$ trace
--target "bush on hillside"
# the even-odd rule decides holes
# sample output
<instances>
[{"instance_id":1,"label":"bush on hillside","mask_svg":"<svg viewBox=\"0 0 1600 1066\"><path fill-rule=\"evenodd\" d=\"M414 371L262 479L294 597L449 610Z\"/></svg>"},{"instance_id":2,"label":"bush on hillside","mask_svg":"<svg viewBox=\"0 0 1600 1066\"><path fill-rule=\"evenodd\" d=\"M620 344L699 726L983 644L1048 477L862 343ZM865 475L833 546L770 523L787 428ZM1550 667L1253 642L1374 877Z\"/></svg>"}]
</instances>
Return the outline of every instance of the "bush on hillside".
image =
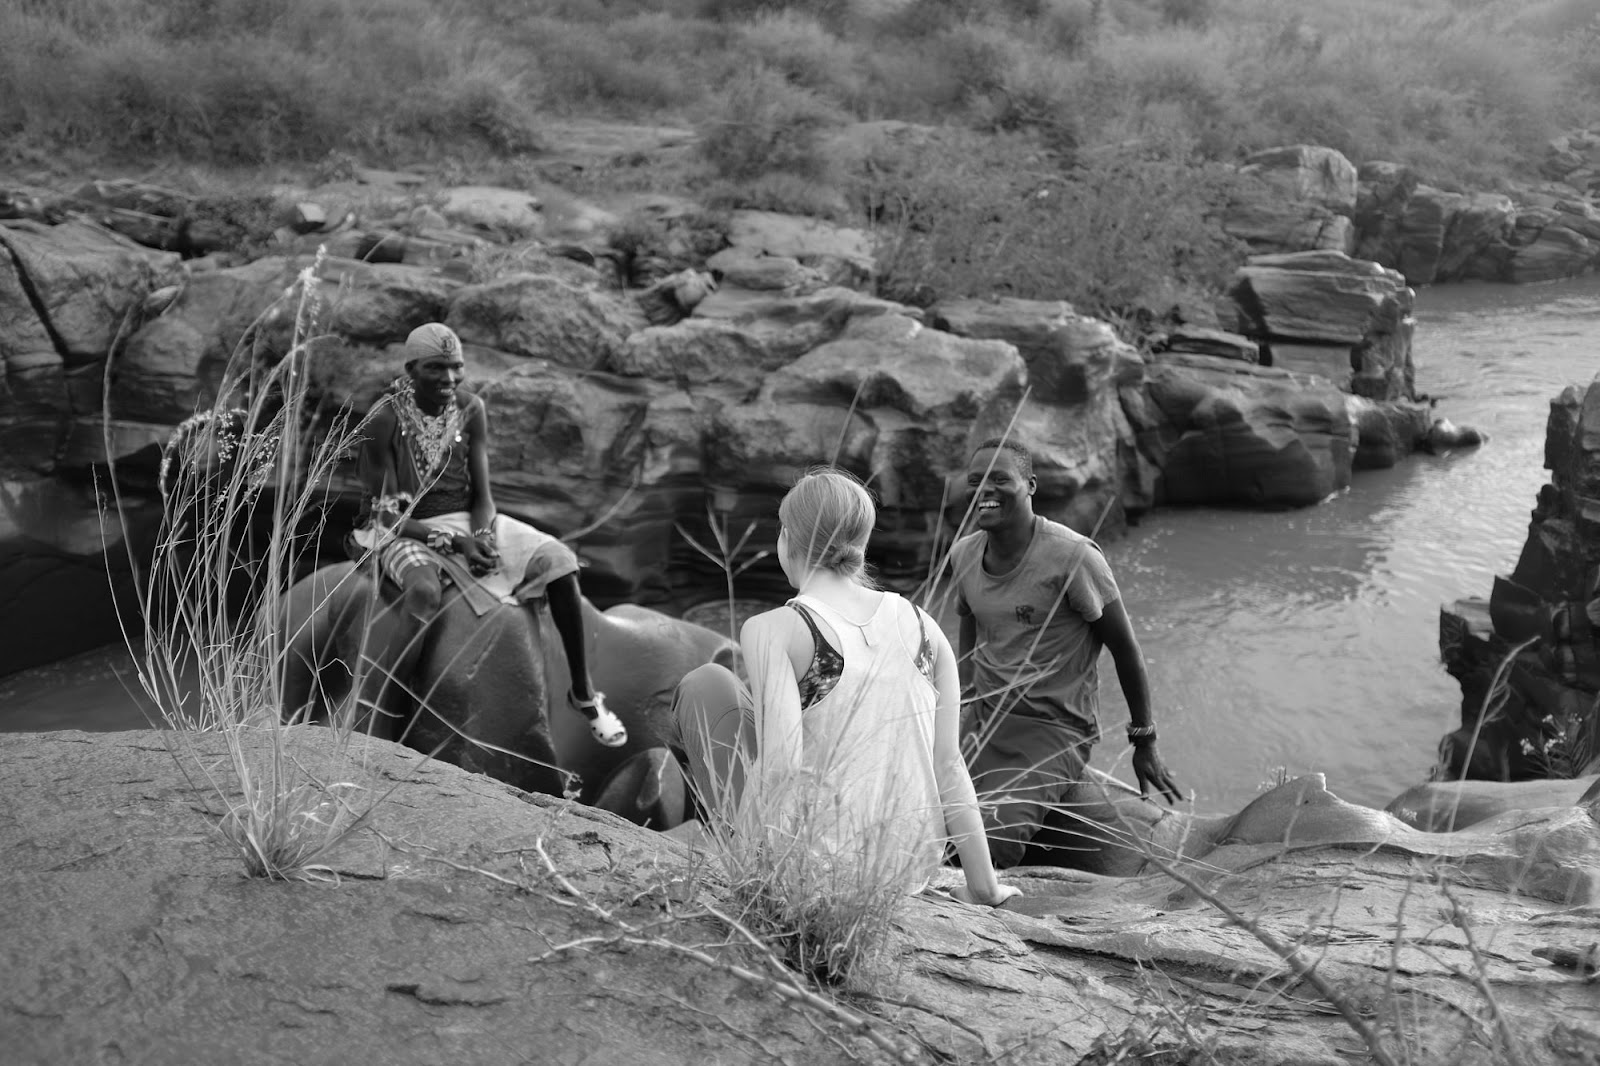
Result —
<instances>
[{"instance_id":1,"label":"bush on hillside","mask_svg":"<svg viewBox=\"0 0 1600 1066\"><path fill-rule=\"evenodd\" d=\"M1222 233L1217 218L1228 193L1230 174L1223 168L1197 163L1182 145L1155 145L1084 154L1067 168L1032 137L1010 136L979 141L969 137L944 138L902 151L897 159L881 160L867 198L879 242L880 288L885 296L925 304L940 298L997 295L1070 301L1081 312L1132 323L1167 314L1174 305L1218 292L1240 259L1236 244Z\"/></svg>"},{"instance_id":2,"label":"bush on hillside","mask_svg":"<svg viewBox=\"0 0 1600 1066\"><path fill-rule=\"evenodd\" d=\"M1382 158L1418 166L1430 182L1471 186L1533 175L1549 135L1589 121L1600 105L1600 0L1414 0L1003 0L540 0L202 0L23 0L0 8L0 145L40 157L60 149L229 163L321 158L330 150L409 160L514 154L536 143L538 115L569 115L675 125L709 112L716 127L749 81L752 61L771 72L750 109L790 108L801 122L795 134L763 138L759 116L713 131L714 171L730 164L747 177L718 177L735 185L758 180L758 160L807 141L820 113L1041 133L1058 152L1188 135L1205 158L1230 162L1253 150L1290 143L1324 143L1360 162Z\"/></svg>"},{"instance_id":3,"label":"bush on hillside","mask_svg":"<svg viewBox=\"0 0 1600 1066\"><path fill-rule=\"evenodd\" d=\"M649 114L699 103L722 75L733 31L706 20L675 19L656 12L607 22L567 21L546 16L515 19L501 33L502 44L526 55L531 79L538 83L540 100L549 110L571 112L580 110L611 115Z\"/></svg>"},{"instance_id":4,"label":"bush on hillside","mask_svg":"<svg viewBox=\"0 0 1600 1066\"><path fill-rule=\"evenodd\" d=\"M283 159L316 159L333 150L405 151L444 135L452 142L498 151L521 151L534 141L533 110L514 68L493 45L471 39L424 0L400 0L373 12L334 0L269 0L187 0L171 5L144 0L82 0L70 5L0 6L0 134L57 151L63 145L114 155L250 164Z\"/></svg>"},{"instance_id":5,"label":"bush on hillside","mask_svg":"<svg viewBox=\"0 0 1600 1066\"><path fill-rule=\"evenodd\" d=\"M789 10L758 19L740 28L738 36L741 50L757 62L782 75L791 83L844 105L861 97L862 79L861 55L850 42L835 36L815 17Z\"/></svg>"},{"instance_id":6,"label":"bush on hillside","mask_svg":"<svg viewBox=\"0 0 1600 1066\"><path fill-rule=\"evenodd\" d=\"M813 92L790 83L785 77L758 63L728 81L700 128L699 154L717 177L736 182L751 181L773 172L816 181L831 179L831 162L821 148L821 133L841 121L842 116Z\"/></svg>"}]
</instances>

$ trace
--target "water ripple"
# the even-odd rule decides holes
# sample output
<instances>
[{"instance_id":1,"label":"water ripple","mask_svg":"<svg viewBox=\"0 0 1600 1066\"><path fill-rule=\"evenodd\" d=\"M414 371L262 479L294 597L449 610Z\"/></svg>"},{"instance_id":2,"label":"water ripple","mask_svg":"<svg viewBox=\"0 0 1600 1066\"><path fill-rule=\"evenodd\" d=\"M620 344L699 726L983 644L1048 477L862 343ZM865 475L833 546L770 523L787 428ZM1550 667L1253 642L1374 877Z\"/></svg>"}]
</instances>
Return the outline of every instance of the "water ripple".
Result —
<instances>
[{"instance_id":1,"label":"water ripple","mask_svg":"<svg viewBox=\"0 0 1600 1066\"><path fill-rule=\"evenodd\" d=\"M1439 397L1437 415L1490 433L1487 447L1412 458L1393 470L1359 473L1351 490L1317 508L1289 513L1201 509L1158 512L1108 550L1149 663L1164 749L1182 785L1197 790L1202 808L1221 809L1244 802L1274 767L1327 771L1331 788L1352 799L1381 805L1426 774L1437 739L1457 721L1460 692L1437 661L1437 620L1440 605L1465 596L1487 596L1494 574L1514 567L1540 483L1548 403L1569 383L1586 383L1595 375L1587 341L1600 314L1600 282L1590 279L1546 287L1460 286L1421 293L1415 346L1418 390ZM1108 661L1101 696L1112 735L1125 710Z\"/></svg>"}]
</instances>

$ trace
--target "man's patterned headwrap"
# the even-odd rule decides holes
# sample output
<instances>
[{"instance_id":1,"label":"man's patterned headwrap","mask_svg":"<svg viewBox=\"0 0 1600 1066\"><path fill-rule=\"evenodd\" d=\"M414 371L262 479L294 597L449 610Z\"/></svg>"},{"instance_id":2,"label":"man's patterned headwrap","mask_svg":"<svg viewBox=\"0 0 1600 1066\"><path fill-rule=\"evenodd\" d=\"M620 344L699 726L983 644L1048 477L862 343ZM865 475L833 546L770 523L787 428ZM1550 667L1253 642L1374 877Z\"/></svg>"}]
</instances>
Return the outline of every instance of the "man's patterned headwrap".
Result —
<instances>
[{"instance_id":1,"label":"man's patterned headwrap","mask_svg":"<svg viewBox=\"0 0 1600 1066\"><path fill-rule=\"evenodd\" d=\"M432 322L418 327L409 334L404 346L408 362L442 356L454 358L462 352L461 343L456 333L442 323Z\"/></svg>"}]
</instances>

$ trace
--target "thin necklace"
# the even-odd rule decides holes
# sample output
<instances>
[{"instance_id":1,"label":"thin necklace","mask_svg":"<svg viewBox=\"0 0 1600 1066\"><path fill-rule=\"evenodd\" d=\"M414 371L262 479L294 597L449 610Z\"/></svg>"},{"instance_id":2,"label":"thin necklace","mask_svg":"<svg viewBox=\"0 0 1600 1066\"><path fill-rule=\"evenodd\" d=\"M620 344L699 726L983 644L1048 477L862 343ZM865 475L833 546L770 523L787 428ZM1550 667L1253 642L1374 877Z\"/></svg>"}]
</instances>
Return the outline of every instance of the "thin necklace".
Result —
<instances>
[{"instance_id":1,"label":"thin necklace","mask_svg":"<svg viewBox=\"0 0 1600 1066\"><path fill-rule=\"evenodd\" d=\"M878 600L865 622L861 622L847 616L839 609L828 604L813 593L800 592L800 595L808 596L829 609L841 622L858 629L864 642L869 647L875 646L867 627L876 617L884 602L885 598L881 591Z\"/></svg>"},{"instance_id":2,"label":"thin necklace","mask_svg":"<svg viewBox=\"0 0 1600 1066\"><path fill-rule=\"evenodd\" d=\"M452 399L441 414L434 416L424 414L416 402L413 382L407 377L395 380L395 405L400 418L402 436L411 436L414 454L425 463L424 478L431 475L439 468L452 445L461 439L462 418L459 405Z\"/></svg>"}]
</instances>

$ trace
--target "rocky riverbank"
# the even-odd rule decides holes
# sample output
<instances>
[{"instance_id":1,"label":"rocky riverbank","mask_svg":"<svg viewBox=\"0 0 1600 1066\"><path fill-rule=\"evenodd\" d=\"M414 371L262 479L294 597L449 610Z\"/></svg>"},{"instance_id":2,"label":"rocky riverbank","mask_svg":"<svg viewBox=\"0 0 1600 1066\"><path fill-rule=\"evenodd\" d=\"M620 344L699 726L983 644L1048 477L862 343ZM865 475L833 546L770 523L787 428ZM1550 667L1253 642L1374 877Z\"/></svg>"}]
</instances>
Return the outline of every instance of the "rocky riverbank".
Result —
<instances>
[{"instance_id":1,"label":"rocky riverbank","mask_svg":"<svg viewBox=\"0 0 1600 1066\"><path fill-rule=\"evenodd\" d=\"M131 182L91 182L68 193L12 192L0 223L0 343L8 389L0 399L0 451L20 553L4 565L0 586L42 593L69 572L104 573L100 553L77 554L61 540L73 521L34 519L94 507L72 489L115 460L125 485L150 485L160 441L199 404L210 403L225 361L238 350L269 361L285 351L291 316L276 302L320 247L324 335L313 359L319 400L362 410L400 366L399 342L416 323L444 319L468 342L474 388L486 398L495 430L496 498L505 509L553 530L587 530L578 540L600 599L670 602L722 578L676 531L718 521L758 523L751 548L770 547L774 499L805 465L833 459L874 480L885 526L873 543L878 567L893 584L916 585L961 516L951 479L975 441L1009 430L1037 455L1042 513L1107 536L1127 517L1166 503L1313 504L1346 486L1354 468L1390 465L1429 439L1432 413L1414 399L1410 289L1399 272L1328 249L1259 257L1241 270L1219 316L1165 331L1143 352L1063 302L970 299L916 308L875 297L871 235L813 220L746 210L713 217L691 203L655 196L599 205L550 185L536 191L427 185L421 176L358 169L337 183L279 189L254 206L282 224L263 245L227 228L244 210ZM775 568L761 565L747 575L750 595L778 585ZM39 660L0 661L0 672Z\"/></svg>"},{"instance_id":2,"label":"rocky riverbank","mask_svg":"<svg viewBox=\"0 0 1600 1066\"><path fill-rule=\"evenodd\" d=\"M1462 599L1440 610L1440 653L1447 668L1462 686L1461 725L1440 742L1440 765L1449 775L1508 781L1547 777L1568 778L1594 771L1600 760L1600 567L1600 538L1595 499L1600 483L1600 381L1583 388L1570 386L1551 402L1544 454L1551 481L1540 489L1531 517L1528 537L1510 576L1496 576L1490 595Z\"/></svg>"},{"instance_id":3,"label":"rocky riverbank","mask_svg":"<svg viewBox=\"0 0 1600 1066\"><path fill-rule=\"evenodd\" d=\"M710 913L726 900L717 870L673 840L583 807L528 794L376 741L348 771L394 789L364 831L329 860L333 885L250 881L216 829L219 797L185 776L157 733L0 735L0 870L9 904L0 920L0 1001L11 1062L340 1062L356 1056L391 1062L771 1062L894 1061L967 1061L1116 1062L1126 1055L1188 1057L1207 1050L1227 1063L1336 1064L1362 1054L1362 1043L1319 992L1266 946L1196 894L1200 889L1300 954L1376 1032L1395 1062L1506 1062L1496 1010L1526 1066L1576 1066L1600 1056L1600 1016L1588 981L1600 848L1591 795L1508 792L1470 798L1478 824L1455 833L1420 832L1394 816L1338 802L1315 776L1284 784L1234 816L1208 820L1166 815L1161 846L1192 886L1152 871L1126 880L1033 869L1014 874L1028 895L1002 912L965 907L934 895L909 899L894 928L895 965L870 995L841 1001L885 1046L806 1006L785 1007L771 972ZM1413 822L1450 796L1408 797ZM713 962L694 961L661 942L702 948ZM201 758L222 757L221 738L199 739ZM602 906L612 921L573 906L583 898ZM567 886L543 869L540 845ZM742 981L728 965L768 976Z\"/></svg>"},{"instance_id":4,"label":"rocky riverbank","mask_svg":"<svg viewBox=\"0 0 1600 1066\"><path fill-rule=\"evenodd\" d=\"M1600 265L1600 211L1594 199L1600 167L1600 133L1580 129L1551 142L1539 169L1547 180L1492 192L1438 188L1410 166L1370 159L1357 166L1335 149L1305 145L1266 150L1249 158L1241 169L1241 183L1222 225L1257 253L1329 248L1397 270L1413 286L1468 280L1522 283L1580 276Z\"/></svg>"}]
</instances>

